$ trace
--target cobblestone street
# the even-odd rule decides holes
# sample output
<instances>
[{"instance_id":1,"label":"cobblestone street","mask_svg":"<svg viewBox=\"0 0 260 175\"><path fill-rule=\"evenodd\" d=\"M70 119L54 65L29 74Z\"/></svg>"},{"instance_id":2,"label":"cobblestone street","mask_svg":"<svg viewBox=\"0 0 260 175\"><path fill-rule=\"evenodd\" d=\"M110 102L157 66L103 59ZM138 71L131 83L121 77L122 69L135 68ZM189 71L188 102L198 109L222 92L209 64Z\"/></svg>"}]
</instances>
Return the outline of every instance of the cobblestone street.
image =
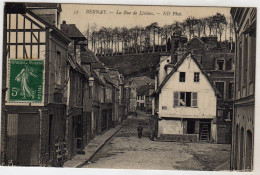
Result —
<instances>
[{"instance_id":1,"label":"cobblestone street","mask_svg":"<svg viewBox=\"0 0 260 175\"><path fill-rule=\"evenodd\" d=\"M149 120L146 114L139 112L137 117L133 116L129 116L124 127L113 137L107 142L104 146L90 161L87 165L83 166L85 168L113 168L136 169L151 169L170 170L174 169L181 170L229 170L230 149L230 145L226 144L195 143L165 142L151 141L149 137ZM137 127L139 122L142 123L144 130L142 139L139 139L137 135Z\"/></svg>"}]
</instances>

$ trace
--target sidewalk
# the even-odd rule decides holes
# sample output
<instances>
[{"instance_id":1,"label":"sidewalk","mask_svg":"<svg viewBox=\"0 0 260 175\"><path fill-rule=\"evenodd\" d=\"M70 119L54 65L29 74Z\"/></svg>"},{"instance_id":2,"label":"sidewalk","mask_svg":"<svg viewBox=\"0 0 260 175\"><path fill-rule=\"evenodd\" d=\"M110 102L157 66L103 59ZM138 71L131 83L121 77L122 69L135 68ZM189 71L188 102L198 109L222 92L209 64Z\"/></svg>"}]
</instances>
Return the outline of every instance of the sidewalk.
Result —
<instances>
[{"instance_id":1,"label":"sidewalk","mask_svg":"<svg viewBox=\"0 0 260 175\"><path fill-rule=\"evenodd\" d=\"M120 124L114 128L112 128L107 131L101 135L98 135L92 140L90 142L84 149L85 153L84 155L80 155L78 154L72 158L72 159L65 162L63 166L64 167L78 168L81 167L87 163L102 147L108 140L112 137L125 125L125 121L124 120L122 124Z\"/></svg>"}]
</instances>

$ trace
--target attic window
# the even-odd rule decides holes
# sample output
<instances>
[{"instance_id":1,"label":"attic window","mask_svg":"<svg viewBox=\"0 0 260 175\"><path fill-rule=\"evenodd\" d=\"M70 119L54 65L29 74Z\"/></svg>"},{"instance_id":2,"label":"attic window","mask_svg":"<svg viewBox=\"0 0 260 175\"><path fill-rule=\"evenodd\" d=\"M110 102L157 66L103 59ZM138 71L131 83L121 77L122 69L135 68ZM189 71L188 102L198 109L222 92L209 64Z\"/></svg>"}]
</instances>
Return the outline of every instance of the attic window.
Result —
<instances>
[{"instance_id":1,"label":"attic window","mask_svg":"<svg viewBox=\"0 0 260 175\"><path fill-rule=\"evenodd\" d=\"M200 80L200 76L199 78L200 73L199 72L195 72L194 75L194 82L199 82Z\"/></svg>"},{"instance_id":2,"label":"attic window","mask_svg":"<svg viewBox=\"0 0 260 175\"><path fill-rule=\"evenodd\" d=\"M166 61L169 62L169 59Z\"/></svg>"},{"instance_id":3,"label":"attic window","mask_svg":"<svg viewBox=\"0 0 260 175\"><path fill-rule=\"evenodd\" d=\"M185 82L185 72L180 72L179 81L180 82Z\"/></svg>"},{"instance_id":4,"label":"attic window","mask_svg":"<svg viewBox=\"0 0 260 175\"><path fill-rule=\"evenodd\" d=\"M224 70L224 60L219 60L217 61L218 69L219 70Z\"/></svg>"}]
</instances>

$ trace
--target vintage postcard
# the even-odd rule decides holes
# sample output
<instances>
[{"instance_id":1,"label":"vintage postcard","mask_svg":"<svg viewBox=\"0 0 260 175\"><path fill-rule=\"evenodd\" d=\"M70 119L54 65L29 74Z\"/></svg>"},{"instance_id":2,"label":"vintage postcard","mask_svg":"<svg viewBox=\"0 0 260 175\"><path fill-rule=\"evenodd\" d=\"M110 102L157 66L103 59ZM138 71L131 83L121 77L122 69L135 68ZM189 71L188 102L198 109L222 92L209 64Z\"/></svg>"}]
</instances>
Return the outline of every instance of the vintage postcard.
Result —
<instances>
[{"instance_id":1,"label":"vintage postcard","mask_svg":"<svg viewBox=\"0 0 260 175\"><path fill-rule=\"evenodd\" d=\"M155 5L128 5L59 3L21 2L4 2L3 18L2 59L1 165L18 167L29 166L45 167L125 169L152 170L179 170L232 172L237 171L252 172L256 165L254 160L255 124L256 61L257 7L219 7Z\"/></svg>"}]
</instances>

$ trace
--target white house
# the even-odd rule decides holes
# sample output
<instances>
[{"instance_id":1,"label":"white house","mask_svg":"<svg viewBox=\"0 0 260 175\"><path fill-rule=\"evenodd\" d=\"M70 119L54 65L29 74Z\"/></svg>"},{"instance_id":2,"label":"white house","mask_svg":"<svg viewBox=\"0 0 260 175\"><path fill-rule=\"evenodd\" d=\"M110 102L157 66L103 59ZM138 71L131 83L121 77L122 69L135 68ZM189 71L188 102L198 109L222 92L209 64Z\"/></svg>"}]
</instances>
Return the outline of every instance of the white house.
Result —
<instances>
[{"instance_id":1,"label":"white house","mask_svg":"<svg viewBox=\"0 0 260 175\"><path fill-rule=\"evenodd\" d=\"M203 70L198 62L190 52L186 52L182 58L177 63L173 64L171 61L167 64L163 64L163 69L160 67L158 75L164 75L163 80L157 87L155 91L152 95L155 99L155 111L158 115L158 139L164 140L181 141L194 141L203 140L215 142L217 138L216 116L217 112L217 95L220 95L214 85L210 80L207 74ZM170 55L168 59L170 60Z\"/></svg>"}]
</instances>

